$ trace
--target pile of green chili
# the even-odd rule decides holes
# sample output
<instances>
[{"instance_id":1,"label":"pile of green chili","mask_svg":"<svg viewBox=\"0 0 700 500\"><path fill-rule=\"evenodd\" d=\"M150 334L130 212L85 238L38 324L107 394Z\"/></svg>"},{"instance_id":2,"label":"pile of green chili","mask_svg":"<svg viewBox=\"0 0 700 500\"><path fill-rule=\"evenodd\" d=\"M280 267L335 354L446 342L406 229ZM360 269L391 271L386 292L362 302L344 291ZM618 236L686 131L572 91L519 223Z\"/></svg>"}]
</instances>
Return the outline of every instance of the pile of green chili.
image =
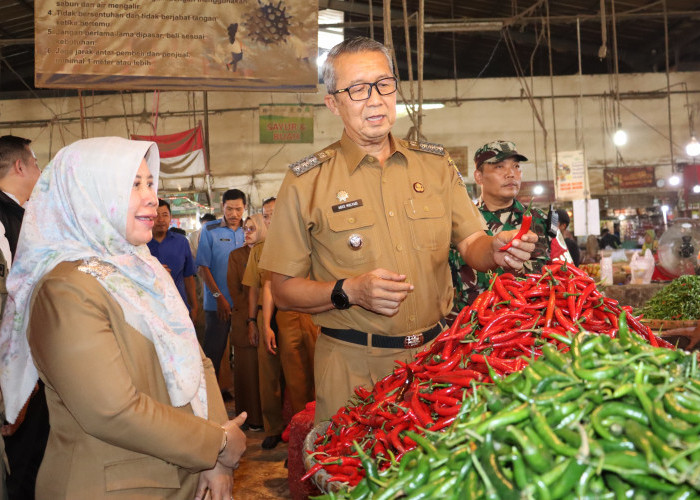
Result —
<instances>
[{"instance_id":1,"label":"pile of green chili","mask_svg":"<svg viewBox=\"0 0 700 500\"><path fill-rule=\"evenodd\" d=\"M678 320L700 320L700 276L690 275L685 275L676 279L659 291L643 306L639 312L649 319Z\"/></svg>"},{"instance_id":2,"label":"pile of green chili","mask_svg":"<svg viewBox=\"0 0 700 500\"><path fill-rule=\"evenodd\" d=\"M619 338L583 333L561 339L572 347L566 355L550 344L543 345L543 356L520 371L501 379L493 374L494 384L481 384L463 403L455 423L444 432L409 433L418 446L380 473L376 463L356 444L366 475L354 489L328 494L325 498L380 499L484 498L493 499L609 499L638 498L663 500L698 498L700 489L700 380L696 354L650 346L627 328L624 312L620 317Z\"/></svg>"}]
</instances>

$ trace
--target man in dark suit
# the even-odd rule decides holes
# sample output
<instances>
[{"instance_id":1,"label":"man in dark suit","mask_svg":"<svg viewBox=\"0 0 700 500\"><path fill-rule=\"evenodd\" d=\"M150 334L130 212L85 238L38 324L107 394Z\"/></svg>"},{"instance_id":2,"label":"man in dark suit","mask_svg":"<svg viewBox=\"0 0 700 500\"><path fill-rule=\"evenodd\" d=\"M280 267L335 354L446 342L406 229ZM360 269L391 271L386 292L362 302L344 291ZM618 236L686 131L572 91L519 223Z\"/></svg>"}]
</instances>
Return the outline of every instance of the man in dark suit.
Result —
<instances>
[{"instance_id":1,"label":"man in dark suit","mask_svg":"<svg viewBox=\"0 0 700 500\"><path fill-rule=\"evenodd\" d=\"M10 251L9 260L3 255L4 264L0 270L0 289L2 293L2 308L4 309L6 291L5 280L15 253L24 213L23 206L27 201L40 175L40 171L35 154L30 147L31 140L9 135L0 137L0 222L4 228L4 235L0 234L7 242ZM3 425L0 431L4 438L10 473L7 478L7 491L10 499L33 499L37 473L45 450L49 429L48 412L43 384L39 382L33 394L15 423Z\"/></svg>"}]
</instances>

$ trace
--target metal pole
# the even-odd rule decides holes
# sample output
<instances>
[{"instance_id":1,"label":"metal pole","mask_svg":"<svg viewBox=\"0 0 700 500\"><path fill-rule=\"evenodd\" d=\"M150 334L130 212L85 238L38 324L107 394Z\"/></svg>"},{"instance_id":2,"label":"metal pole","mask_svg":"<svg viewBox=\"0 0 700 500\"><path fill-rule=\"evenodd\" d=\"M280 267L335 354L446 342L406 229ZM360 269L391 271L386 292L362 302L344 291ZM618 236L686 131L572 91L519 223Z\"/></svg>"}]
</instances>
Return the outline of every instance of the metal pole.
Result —
<instances>
[{"instance_id":1,"label":"metal pole","mask_svg":"<svg viewBox=\"0 0 700 500\"><path fill-rule=\"evenodd\" d=\"M208 95L207 91L203 91L204 121L204 130L205 152L206 163L205 164L205 181L207 185L208 205L213 207L212 183L210 169L210 153L208 111Z\"/></svg>"}]
</instances>

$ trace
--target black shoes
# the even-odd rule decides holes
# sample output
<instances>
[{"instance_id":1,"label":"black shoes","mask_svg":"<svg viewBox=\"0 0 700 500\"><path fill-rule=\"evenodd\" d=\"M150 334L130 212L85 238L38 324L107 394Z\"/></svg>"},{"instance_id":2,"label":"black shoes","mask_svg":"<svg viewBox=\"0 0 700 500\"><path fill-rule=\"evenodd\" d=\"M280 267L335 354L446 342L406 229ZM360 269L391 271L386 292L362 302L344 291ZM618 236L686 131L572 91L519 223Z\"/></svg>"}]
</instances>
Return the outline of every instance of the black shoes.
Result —
<instances>
[{"instance_id":1,"label":"black shoes","mask_svg":"<svg viewBox=\"0 0 700 500\"><path fill-rule=\"evenodd\" d=\"M261 445L262 449L272 449L276 447L282 439L281 440L281 435L274 435L270 436L267 436L263 441Z\"/></svg>"}]
</instances>

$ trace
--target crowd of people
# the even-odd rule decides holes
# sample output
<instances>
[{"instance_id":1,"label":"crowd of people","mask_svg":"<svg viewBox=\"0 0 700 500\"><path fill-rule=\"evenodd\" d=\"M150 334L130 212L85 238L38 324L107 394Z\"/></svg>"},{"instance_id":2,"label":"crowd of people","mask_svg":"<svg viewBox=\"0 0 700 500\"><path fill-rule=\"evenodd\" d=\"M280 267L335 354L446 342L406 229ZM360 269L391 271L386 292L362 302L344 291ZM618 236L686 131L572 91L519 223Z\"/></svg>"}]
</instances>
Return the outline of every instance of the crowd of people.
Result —
<instances>
[{"instance_id":1,"label":"crowd of people","mask_svg":"<svg viewBox=\"0 0 700 500\"><path fill-rule=\"evenodd\" d=\"M28 140L10 136L0 137L0 234L5 233L0 269L4 312L0 334L0 376L6 424L2 429L10 470L6 483L10 498L106 498L110 492L128 490L131 497L231 499L233 472L246 448L245 430L264 431L263 449L277 447L285 424L282 411L285 394L294 413L316 400L316 422L330 418L360 384L369 388L393 369L396 360L408 361L435 338L488 283L488 272L534 272L552 257L575 262L566 212L553 216L519 203L523 156L511 141L491 141L476 151L474 179L482 193L476 205L470 200L460 173L442 146L394 137L397 80L387 48L373 40L357 36L333 47L324 64L325 104L344 124L341 140L291 165L277 196L263 200L261 214L250 210L245 192L229 188L221 197L221 217L202 221L201 229L187 237L170 230L172 215L169 203L156 197L160 158L155 143L110 137L81 140L60 150L41 174ZM216 379L229 362L232 366L236 418L229 419L223 400L228 394Z\"/></svg>"}]
</instances>

